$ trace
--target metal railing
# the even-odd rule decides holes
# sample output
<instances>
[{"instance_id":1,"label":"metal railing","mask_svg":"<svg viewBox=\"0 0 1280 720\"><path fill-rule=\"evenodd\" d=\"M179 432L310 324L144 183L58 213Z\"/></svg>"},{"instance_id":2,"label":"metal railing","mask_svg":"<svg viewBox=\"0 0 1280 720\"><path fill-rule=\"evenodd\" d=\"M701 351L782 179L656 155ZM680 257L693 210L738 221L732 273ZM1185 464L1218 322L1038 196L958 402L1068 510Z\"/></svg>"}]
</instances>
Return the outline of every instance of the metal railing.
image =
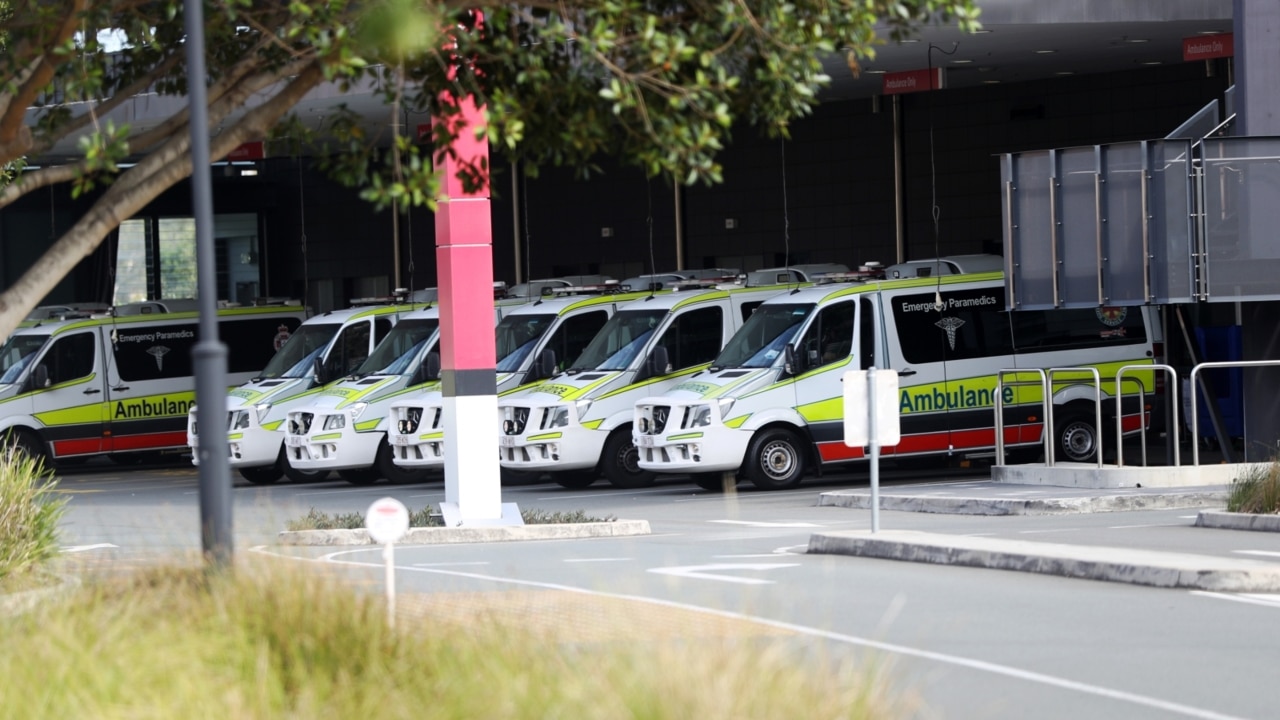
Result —
<instances>
[{"instance_id":1,"label":"metal railing","mask_svg":"<svg viewBox=\"0 0 1280 720\"><path fill-rule=\"evenodd\" d=\"M1047 417L1050 407L1049 399L1050 395L1049 388L1045 371L1037 368L1020 368L1016 369L1002 369L998 371L994 401L995 423L995 455L997 460L1003 464L1005 457L1004 443L1003 396L1003 391L1006 384L1004 380L1006 374L1034 373L1039 376L1039 381L1025 380L1017 380L1007 384L1012 387L1038 384L1042 391L1042 401ZM1046 432L1043 442L1045 444L1046 458L1049 458L1048 440L1049 436Z\"/></svg>"},{"instance_id":2,"label":"metal railing","mask_svg":"<svg viewBox=\"0 0 1280 720\"><path fill-rule=\"evenodd\" d=\"M1257 360L1255 361L1228 361L1200 363L1193 368L1190 375L1190 418L1193 453L1193 466L1199 466L1199 442L1197 400L1197 376L1202 369L1251 367L1276 366L1280 364L1280 360ZM1221 443L1229 442L1228 438L1218 438Z\"/></svg>"},{"instance_id":3,"label":"metal railing","mask_svg":"<svg viewBox=\"0 0 1280 720\"><path fill-rule=\"evenodd\" d=\"M1100 469L1103 465L1103 441L1101 403L1101 380L1099 371L1092 367L1068 367L1064 368L1050 368L1047 372L1047 382L1050 393L1046 395L1046 403L1051 398L1054 374L1065 373L1083 373L1089 375L1093 381L1095 422L1096 454L1096 466ZM1046 452L1046 466L1053 467L1056 461L1055 452L1057 443L1054 434L1053 411L1048 411L1045 418Z\"/></svg>"},{"instance_id":4,"label":"metal railing","mask_svg":"<svg viewBox=\"0 0 1280 720\"><path fill-rule=\"evenodd\" d=\"M1117 467L1124 467L1123 450L1123 395L1121 391L1124 374L1129 371L1164 370L1168 375L1167 386L1173 387L1170 406L1177 409L1177 372L1172 366L1160 364L1125 365L1116 372L1116 415ZM1128 379L1138 384L1139 407L1142 467L1147 467L1145 386L1139 379ZM1175 467L1180 466L1179 438L1178 425L1175 421L1173 429L1173 458Z\"/></svg>"}]
</instances>

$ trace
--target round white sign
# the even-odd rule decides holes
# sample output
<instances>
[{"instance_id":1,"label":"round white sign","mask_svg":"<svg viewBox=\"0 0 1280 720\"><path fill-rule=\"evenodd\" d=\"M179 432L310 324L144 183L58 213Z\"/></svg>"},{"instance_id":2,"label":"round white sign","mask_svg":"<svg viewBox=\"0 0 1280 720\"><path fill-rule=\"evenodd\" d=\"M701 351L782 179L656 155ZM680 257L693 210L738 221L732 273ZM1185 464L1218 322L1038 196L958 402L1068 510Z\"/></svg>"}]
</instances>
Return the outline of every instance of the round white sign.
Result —
<instances>
[{"instance_id":1,"label":"round white sign","mask_svg":"<svg viewBox=\"0 0 1280 720\"><path fill-rule=\"evenodd\" d=\"M370 507L366 515L366 526L371 537L376 542L382 544L394 543L406 533L409 527L409 513L406 507L399 501L393 498L387 497L375 501Z\"/></svg>"}]
</instances>

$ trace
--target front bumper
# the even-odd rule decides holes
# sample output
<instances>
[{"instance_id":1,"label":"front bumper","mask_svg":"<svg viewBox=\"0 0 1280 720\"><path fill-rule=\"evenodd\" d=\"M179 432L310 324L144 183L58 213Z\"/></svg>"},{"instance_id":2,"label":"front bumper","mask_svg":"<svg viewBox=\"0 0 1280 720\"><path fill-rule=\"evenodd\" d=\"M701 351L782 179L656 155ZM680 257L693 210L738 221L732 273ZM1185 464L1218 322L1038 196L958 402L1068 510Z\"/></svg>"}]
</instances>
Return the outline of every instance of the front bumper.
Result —
<instances>
[{"instance_id":1,"label":"front bumper","mask_svg":"<svg viewBox=\"0 0 1280 720\"><path fill-rule=\"evenodd\" d=\"M607 433L584 427L578 421L575 405L555 402L537 403L524 398L500 404L499 452L500 466L511 470L526 472L549 472L589 469L597 467Z\"/></svg>"},{"instance_id":2,"label":"front bumper","mask_svg":"<svg viewBox=\"0 0 1280 720\"><path fill-rule=\"evenodd\" d=\"M443 422L443 405L428 403L403 403L392 405L389 412L389 422L387 440L391 447L393 462L398 466L419 469L441 468L444 464L445 444Z\"/></svg>"},{"instance_id":3,"label":"front bumper","mask_svg":"<svg viewBox=\"0 0 1280 720\"><path fill-rule=\"evenodd\" d=\"M638 451L638 464L644 470L666 473L694 473L734 471L742 465L752 432L726 426L720 416L720 405L703 400L685 401L662 398L653 398L636 402L632 440Z\"/></svg>"},{"instance_id":4,"label":"front bumper","mask_svg":"<svg viewBox=\"0 0 1280 720\"><path fill-rule=\"evenodd\" d=\"M283 433L266 429L259 425L252 409L246 410L237 409L228 411L227 434L227 444L229 463L232 469L269 466L275 464L280 452L283 440ZM196 415L193 410L188 417L187 442L192 451L192 463L199 466L199 435Z\"/></svg>"},{"instance_id":5,"label":"front bumper","mask_svg":"<svg viewBox=\"0 0 1280 720\"><path fill-rule=\"evenodd\" d=\"M308 408L289 412L285 423L284 448L291 466L302 471L361 469L374 466L379 447L386 439L386 433L380 430L359 432L355 430L354 421L345 409Z\"/></svg>"}]
</instances>

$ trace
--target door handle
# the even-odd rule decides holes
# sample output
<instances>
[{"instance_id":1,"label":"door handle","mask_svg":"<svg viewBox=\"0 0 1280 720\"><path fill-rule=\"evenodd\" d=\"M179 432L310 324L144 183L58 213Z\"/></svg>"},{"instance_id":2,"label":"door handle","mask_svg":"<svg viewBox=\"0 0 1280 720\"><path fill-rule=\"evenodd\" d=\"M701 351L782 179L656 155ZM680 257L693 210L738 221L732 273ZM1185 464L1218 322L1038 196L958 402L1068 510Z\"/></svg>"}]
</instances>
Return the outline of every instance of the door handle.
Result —
<instances>
[{"instance_id":1,"label":"door handle","mask_svg":"<svg viewBox=\"0 0 1280 720\"><path fill-rule=\"evenodd\" d=\"M909 368L898 371L898 375L901 377L906 377L915 375L918 372Z\"/></svg>"},{"instance_id":2,"label":"door handle","mask_svg":"<svg viewBox=\"0 0 1280 720\"><path fill-rule=\"evenodd\" d=\"M83 394L89 395L90 394L97 394L101 392L101 389L91 388L83 391Z\"/></svg>"},{"instance_id":3,"label":"door handle","mask_svg":"<svg viewBox=\"0 0 1280 720\"><path fill-rule=\"evenodd\" d=\"M128 391L130 388L126 385L122 385L115 387L111 388L113 392L117 392Z\"/></svg>"}]
</instances>

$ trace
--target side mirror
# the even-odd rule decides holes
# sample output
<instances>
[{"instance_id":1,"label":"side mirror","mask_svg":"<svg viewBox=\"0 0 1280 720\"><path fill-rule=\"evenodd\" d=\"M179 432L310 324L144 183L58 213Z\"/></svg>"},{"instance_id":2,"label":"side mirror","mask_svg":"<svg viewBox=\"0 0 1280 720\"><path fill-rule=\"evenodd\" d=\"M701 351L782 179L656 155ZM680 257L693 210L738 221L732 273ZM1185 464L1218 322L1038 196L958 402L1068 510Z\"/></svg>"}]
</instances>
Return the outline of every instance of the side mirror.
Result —
<instances>
[{"instance_id":1,"label":"side mirror","mask_svg":"<svg viewBox=\"0 0 1280 720\"><path fill-rule=\"evenodd\" d=\"M784 372L788 375L792 376L797 375L803 372L805 368L805 364L803 359L797 352L794 345L788 343L784 348Z\"/></svg>"},{"instance_id":2,"label":"side mirror","mask_svg":"<svg viewBox=\"0 0 1280 720\"><path fill-rule=\"evenodd\" d=\"M549 378L555 375L557 362L554 349L546 348L536 357L532 370L533 376L532 380L539 380Z\"/></svg>"},{"instance_id":3,"label":"side mirror","mask_svg":"<svg viewBox=\"0 0 1280 720\"><path fill-rule=\"evenodd\" d=\"M38 390L46 388L50 386L50 381L47 366L42 363L35 366L32 372L31 379L32 389Z\"/></svg>"},{"instance_id":4,"label":"side mirror","mask_svg":"<svg viewBox=\"0 0 1280 720\"><path fill-rule=\"evenodd\" d=\"M318 356L314 361L312 370L315 377L316 386L328 384L328 379L324 359Z\"/></svg>"},{"instance_id":5,"label":"side mirror","mask_svg":"<svg viewBox=\"0 0 1280 720\"><path fill-rule=\"evenodd\" d=\"M643 370L643 378L637 378L640 379L665 375L671 373L673 369L670 363L668 349L662 345L656 345L648 357Z\"/></svg>"},{"instance_id":6,"label":"side mirror","mask_svg":"<svg viewBox=\"0 0 1280 720\"><path fill-rule=\"evenodd\" d=\"M439 380L441 376L441 358L439 352L429 352L424 359L422 366L418 369L421 376L420 382L429 382Z\"/></svg>"}]
</instances>

